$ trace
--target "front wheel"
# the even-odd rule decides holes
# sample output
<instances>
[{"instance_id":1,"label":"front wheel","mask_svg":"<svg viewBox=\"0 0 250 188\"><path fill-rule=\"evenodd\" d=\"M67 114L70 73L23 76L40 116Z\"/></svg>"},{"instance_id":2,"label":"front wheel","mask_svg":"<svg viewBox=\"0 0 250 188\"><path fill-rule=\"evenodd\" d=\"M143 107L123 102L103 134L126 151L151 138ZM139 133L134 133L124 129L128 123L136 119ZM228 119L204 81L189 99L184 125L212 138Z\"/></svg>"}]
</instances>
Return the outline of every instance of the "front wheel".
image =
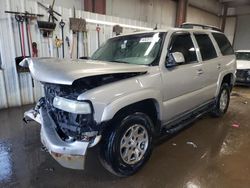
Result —
<instances>
[{"instance_id":1,"label":"front wheel","mask_svg":"<svg viewBox=\"0 0 250 188\"><path fill-rule=\"evenodd\" d=\"M223 83L220 89L220 90L219 94L217 98L215 107L212 112L212 115L215 117L220 117L226 113L229 105L230 99L230 88L228 84L227 83Z\"/></svg>"},{"instance_id":2,"label":"front wheel","mask_svg":"<svg viewBox=\"0 0 250 188\"><path fill-rule=\"evenodd\" d=\"M151 154L152 148L152 131L153 125L151 120L146 114L137 112L133 114L129 115L122 119L115 121L112 126L111 130L108 130L104 136L104 140L102 142L100 150L100 160L104 167L112 173L118 176L125 177L133 174L139 170L146 162L149 158Z\"/></svg>"}]
</instances>

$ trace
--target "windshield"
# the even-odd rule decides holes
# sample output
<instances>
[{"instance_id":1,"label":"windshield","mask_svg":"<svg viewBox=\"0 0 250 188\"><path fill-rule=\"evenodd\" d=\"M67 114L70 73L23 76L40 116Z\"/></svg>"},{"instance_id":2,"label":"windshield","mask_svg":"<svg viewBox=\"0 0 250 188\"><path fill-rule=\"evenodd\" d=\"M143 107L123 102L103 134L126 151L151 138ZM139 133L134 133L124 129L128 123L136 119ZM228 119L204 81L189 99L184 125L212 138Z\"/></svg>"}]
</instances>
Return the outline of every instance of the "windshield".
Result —
<instances>
[{"instance_id":1,"label":"windshield","mask_svg":"<svg viewBox=\"0 0 250 188\"><path fill-rule=\"evenodd\" d=\"M161 44L163 40L163 33L157 33L153 32L155 33L151 33L137 34L117 37L110 39L105 43L92 55L91 59L96 60L107 61L111 62L126 63L133 64L148 65L154 62L160 52Z\"/></svg>"},{"instance_id":2,"label":"windshield","mask_svg":"<svg viewBox=\"0 0 250 188\"><path fill-rule=\"evenodd\" d=\"M236 59L239 60L246 60L250 61L250 52L236 52Z\"/></svg>"}]
</instances>

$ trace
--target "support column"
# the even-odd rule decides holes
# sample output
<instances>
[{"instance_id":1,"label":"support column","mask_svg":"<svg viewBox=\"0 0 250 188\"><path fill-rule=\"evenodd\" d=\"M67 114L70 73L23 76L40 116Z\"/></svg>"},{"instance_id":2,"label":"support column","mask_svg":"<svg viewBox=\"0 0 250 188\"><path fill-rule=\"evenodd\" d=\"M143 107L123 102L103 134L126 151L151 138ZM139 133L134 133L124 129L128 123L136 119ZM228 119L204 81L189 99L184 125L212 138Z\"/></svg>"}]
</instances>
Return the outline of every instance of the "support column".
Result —
<instances>
[{"instance_id":1,"label":"support column","mask_svg":"<svg viewBox=\"0 0 250 188\"><path fill-rule=\"evenodd\" d=\"M89 12L93 12L94 7L93 6L92 0L83 0L84 2L84 10Z\"/></svg>"},{"instance_id":2,"label":"support column","mask_svg":"<svg viewBox=\"0 0 250 188\"><path fill-rule=\"evenodd\" d=\"M84 10L90 12L101 14L106 14L106 0L83 0L84 2Z\"/></svg>"},{"instance_id":3,"label":"support column","mask_svg":"<svg viewBox=\"0 0 250 188\"><path fill-rule=\"evenodd\" d=\"M221 31L224 32L226 23L227 13L228 9L228 5L226 4L224 4L223 8L223 12L221 26Z\"/></svg>"},{"instance_id":4,"label":"support column","mask_svg":"<svg viewBox=\"0 0 250 188\"><path fill-rule=\"evenodd\" d=\"M187 12L188 0L178 0L177 8L176 21L176 27L179 27L182 23L186 22L186 16Z\"/></svg>"}]
</instances>

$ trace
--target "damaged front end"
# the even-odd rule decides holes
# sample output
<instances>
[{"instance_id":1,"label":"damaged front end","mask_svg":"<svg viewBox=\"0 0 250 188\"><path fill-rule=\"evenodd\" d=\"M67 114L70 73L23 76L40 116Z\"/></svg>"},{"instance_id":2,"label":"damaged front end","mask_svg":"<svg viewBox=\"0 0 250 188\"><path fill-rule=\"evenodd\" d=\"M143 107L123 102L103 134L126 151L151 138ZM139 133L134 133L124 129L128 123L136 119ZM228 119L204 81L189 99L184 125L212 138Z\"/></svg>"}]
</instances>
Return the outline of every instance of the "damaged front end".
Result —
<instances>
[{"instance_id":1,"label":"damaged front end","mask_svg":"<svg viewBox=\"0 0 250 188\"><path fill-rule=\"evenodd\" d=\"M75 169L84 169L84 166L87 149L95 145L100 141L101 137L102 136L98 135L100 126L98 126L93 117L94 112L90 101L76 101L77 94L81 91L77 91L71 86L67 86L51 84L44 84L45 97L41 98L34 109L30 110L24 114L26 122L31 119L41 124L41 141L55 160L56 160L64 167Z\"/></svg>"},{"instance_id":2,"label":"damaged front end","mask_svg":"<svg viewBox=\"0 0 250 188\"><path fill-rule=\"evenodd\" d=\"M94 109L93 107L94 101L84 100L78 100L78 97L87 91L103 85L108 84L144 74L148 71L148 66L141 65L137 65L90 60L72 60L49 58L26 58L19 65L29 68L33 78L43 84L45 96L39 102L35 108L25 113L24 121L31 119L41 124L41 142L45 145L52 156L64 167L75 169L84 169L85 156L88 148L97 144L101 138L101 133L107 123L103 122L96 122L94 116Z\"/></svg>"}]
</instances>

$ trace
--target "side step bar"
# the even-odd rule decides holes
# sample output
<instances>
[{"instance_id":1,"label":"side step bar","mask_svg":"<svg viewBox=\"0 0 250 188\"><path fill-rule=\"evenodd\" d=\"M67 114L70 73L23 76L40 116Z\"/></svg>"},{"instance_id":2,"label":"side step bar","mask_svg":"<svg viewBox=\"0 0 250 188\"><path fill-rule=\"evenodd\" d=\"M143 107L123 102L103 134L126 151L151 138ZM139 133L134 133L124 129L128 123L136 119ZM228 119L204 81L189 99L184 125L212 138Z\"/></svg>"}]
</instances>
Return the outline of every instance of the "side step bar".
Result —
<instances>
[{"instance_id":1,"label":"side step bar","mask_svg":"<svg viewBox=\"0 0 250 188\"><path fill-rule=\"evenodd\" d=\"M197 108L197 109L191 112L187 113L181 117L177 118L174 119L176 120L171 121L165 125L162 129L161 134L163 136L167 134L173 134L179 131L196 120L198 119L205 114L209 112L213 109L215 105L215 101L214 100L211 102L207 103L207 104Z\"/></svg>"}]
</instances>

